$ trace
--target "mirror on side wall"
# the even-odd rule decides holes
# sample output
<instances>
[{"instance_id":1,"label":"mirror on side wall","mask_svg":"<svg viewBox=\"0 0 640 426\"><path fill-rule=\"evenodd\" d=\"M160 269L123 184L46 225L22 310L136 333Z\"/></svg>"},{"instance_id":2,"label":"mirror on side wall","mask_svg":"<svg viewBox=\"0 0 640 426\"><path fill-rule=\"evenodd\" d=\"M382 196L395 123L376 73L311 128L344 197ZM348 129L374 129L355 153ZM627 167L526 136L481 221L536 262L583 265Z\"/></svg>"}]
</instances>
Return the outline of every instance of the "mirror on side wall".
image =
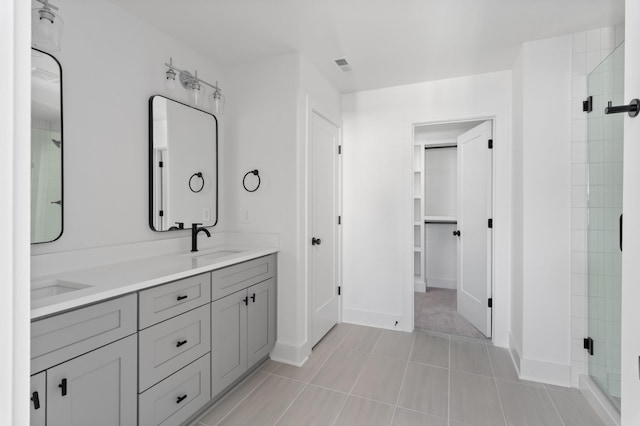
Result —
<instances>
[{"instance_id":1,"label":"mirror on side wall","mask_svg":"<svg viewBox=\"0 0 640 426\"><path fill-rule=\"evenodd\" d=\"M215 226L217 222L218 199L217 118L211 114L159 95L150 97L149 105L150 113L149 131L150 135L149 152L150 192L150 227L155 231L167 231L191 228L192 223L198 223L205 227Z\"/></svg>"},{"instance_id":2,"label":"mirror on side wall","mask_svg":"<svg viewBox=\"0 0 640 426\"><path fill-rule=\"evenodd\" d=\"M54 241L62 235L63 229L63 148L62 103L62 71L59 62L52 56L36 49L32 49L31 66L31 243L41 243Z\"/></svg>"}]
</instances>

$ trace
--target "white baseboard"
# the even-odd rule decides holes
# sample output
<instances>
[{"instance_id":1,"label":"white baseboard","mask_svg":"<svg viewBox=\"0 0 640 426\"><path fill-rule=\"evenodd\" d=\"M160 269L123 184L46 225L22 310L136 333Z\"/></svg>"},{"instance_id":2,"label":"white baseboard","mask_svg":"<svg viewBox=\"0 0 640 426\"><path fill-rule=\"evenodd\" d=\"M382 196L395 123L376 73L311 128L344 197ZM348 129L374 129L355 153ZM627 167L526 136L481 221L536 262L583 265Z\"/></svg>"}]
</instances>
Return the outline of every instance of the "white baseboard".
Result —
<instances>
[{"instance_id":1,"label":"white baseboard","mask_svg":"<svg viewBox=\"0 0 640 426\"><path fill-rule=\"evenodd\" d=\"M509 351L517 373L520 375L521 353L521 349L515 340L511 333L508 334L509 344Z\"/></svg>"},{"instance_id":2,"label":"white baseboard","mask_svg":"<svg viewBox=\"0 0 640 426\"><path fill-rule=\"evenodd\" d=\"M343 307L342 322L391 330L397 330L410 332L414 330L409 330L409 324L403 324L403 319L402 315L395 315L383 313L344 308Z\"/></svg>"},{"instance_id":3,"label":"white baseboard","mask_svg":"<svg viewBox=\"0 0 640 426\"><path fill-rule=\"evenodd\" d=\"M454 279L427 277L426 280L427 286L430 288L434 288L457 289L457 281Z\"/></svg>"},{"instance_id":4,"label":"white baseboard","mask_svg":"<svg viewBox=\"0 0 640 426\"><path fill-rule=\"evenodd\" d=\"M425 293L426 291L426 285L424 282L420 282L416 281L415 283L414 281L414 292L418 292Z\"/></svg>"},{"instance_id":5,"label":"white baseboard","mask_svg":"<svg viewBox=\"0 0 640 426\"><path fill-rule=\"evenodd\" d=\"M525 358L520 358L520 379L546 383L564 387L571 387L571 367L570 365L554 363L540 360Z\"/></svg>"},{"instance_id":6,"label":"white baseboard","mask_svg":"<svg viewBox=\"0 0 640 426\"><path fill-rule=\"evenodd\" d=\"M307 360L310 354L310 352L305 343L298 345L290 344L278 341L275 345L270 354L270 358L275 361L294 366L301 367Z\"/></svg>"},{"instance_id":7,"label":"white baseboard","mask_svg":"<svg viewBox=\"0 0 640 426\"><path fill-rule=\"evenodd\" d=\"M579 382L579 388L596 413L597 413L607 426L620 426L621 422L621 417L619 412L616 407L612 404L597 384L593 380L589 375L580 375Z\"/></svg>"}]
</instances>

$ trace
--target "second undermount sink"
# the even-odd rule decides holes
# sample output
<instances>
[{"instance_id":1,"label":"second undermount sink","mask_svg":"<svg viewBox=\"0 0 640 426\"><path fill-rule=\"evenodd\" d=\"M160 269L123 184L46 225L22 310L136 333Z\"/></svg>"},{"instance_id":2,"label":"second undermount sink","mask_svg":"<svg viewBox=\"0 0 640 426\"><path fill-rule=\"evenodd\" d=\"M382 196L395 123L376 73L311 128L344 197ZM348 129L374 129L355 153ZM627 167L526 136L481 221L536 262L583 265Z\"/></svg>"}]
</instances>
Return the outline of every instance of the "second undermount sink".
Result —
<instances>
[{"instance_id":1,"label":"second undermount sink","mask_svg":"<svg viewBox=\"0 0 640 426\"><path fill-rule=\"evenodd\" d=\"M205 252L201 254L196 253L192 253L191 256L194 259L205 261L214 260L231 255L236 254L242 251L226 250L221 250L219 251L209 252Z\"/></svg>"},{"instance_id":2,"label":"second undermount sink","mask_svg":"<svg viewBox=\"0 0 640 426\"><path fill-rule=\"evenodd\" d=\"M51 280L33 284L31 290L31 299L32 301L55 296L86 288L90 287L90 285L83 284L60 280Z\"/></svg>"}]
</instances>

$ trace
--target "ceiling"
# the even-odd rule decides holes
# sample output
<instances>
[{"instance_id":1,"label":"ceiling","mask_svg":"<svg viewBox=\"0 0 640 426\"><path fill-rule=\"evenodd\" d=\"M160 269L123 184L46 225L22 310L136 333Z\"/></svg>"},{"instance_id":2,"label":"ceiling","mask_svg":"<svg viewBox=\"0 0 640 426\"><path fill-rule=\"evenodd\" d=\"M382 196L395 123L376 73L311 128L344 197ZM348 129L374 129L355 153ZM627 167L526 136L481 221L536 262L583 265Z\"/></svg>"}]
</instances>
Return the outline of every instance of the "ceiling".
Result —
<instances>
[{"instance_id":1,"label":"ceiling","mask_svg":"<svg viewBox=\"0 0 640 426\"><path fill-rule=\"evenodd\" d=\"M624 19L624 0L179 0L109 0L224 66L231 66L285 53L302 52L342 93L510 69L522 42L623 23ZM345 57L354 70L344 74L333 61Z\"/></svg>"}]
</instances>

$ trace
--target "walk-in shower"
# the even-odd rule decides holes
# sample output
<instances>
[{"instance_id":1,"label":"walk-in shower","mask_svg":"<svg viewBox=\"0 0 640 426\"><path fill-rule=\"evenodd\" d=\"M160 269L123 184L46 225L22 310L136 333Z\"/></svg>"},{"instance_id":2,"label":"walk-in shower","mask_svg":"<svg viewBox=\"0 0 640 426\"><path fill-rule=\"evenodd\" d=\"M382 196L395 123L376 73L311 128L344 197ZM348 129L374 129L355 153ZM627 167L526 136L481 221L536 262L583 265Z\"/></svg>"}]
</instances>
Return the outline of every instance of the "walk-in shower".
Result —
<instances>
[{"instance_id":1,"label":"walk-in shower","mask_svg":"<svg viewBox=\"0 0 640 426\"><path fill-rule=\"evenodd\" d=\"M588 254L588 337L584 346L589 349L588 366L589 374L616 407L620 410L621 380L621 264L623 244L622 238L623 150L623 119L626 114L604 113L609 101L614 105L624 105L624 44L622 44L588 75L588 90L590 111L587 115L588 197L588 232L587 236Z\"/></svg>"}]
</instances>

